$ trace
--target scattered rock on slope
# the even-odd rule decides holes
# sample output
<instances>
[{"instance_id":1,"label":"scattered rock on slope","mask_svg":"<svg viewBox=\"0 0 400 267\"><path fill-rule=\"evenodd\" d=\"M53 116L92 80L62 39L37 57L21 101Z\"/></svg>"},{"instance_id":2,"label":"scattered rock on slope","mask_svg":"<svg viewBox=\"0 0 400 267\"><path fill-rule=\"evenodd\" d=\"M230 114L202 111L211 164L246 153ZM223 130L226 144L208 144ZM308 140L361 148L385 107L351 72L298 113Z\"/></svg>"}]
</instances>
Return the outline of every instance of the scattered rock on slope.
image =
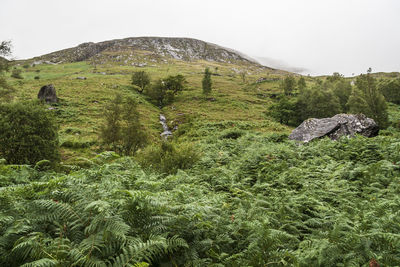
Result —
<instances>
[{"instance_id":1,"label":"scattered rock on slope","mask_svg":"<svg viewBox=\"0 0 400 267\"><path fill-rule=\"evenodd\" d=\"M38 94L38 98L41 100L47 101L45 102L47 103L56 103L58 99L57 98L56 94L56 90L52 84L48 85L42 86Z\"/></svg>"},{"instance_id":2,"label":"scattered rock on slope","mask_svg":"<svg viewBox=\"0 0 400 267\"><path fill-rule=\"evenodd\" d=\"M338 114L331 118L316 119L314 118L306 120L295 129L292 132L289 136L289 139L305 142L308 142L314 139L327 136L333 140L336 140L342 136L353 136L356 134L360 134L367 137L373 137L377 135L380 129L373 119L369 118L362 114Z\"/></svg>"}]
</instances>

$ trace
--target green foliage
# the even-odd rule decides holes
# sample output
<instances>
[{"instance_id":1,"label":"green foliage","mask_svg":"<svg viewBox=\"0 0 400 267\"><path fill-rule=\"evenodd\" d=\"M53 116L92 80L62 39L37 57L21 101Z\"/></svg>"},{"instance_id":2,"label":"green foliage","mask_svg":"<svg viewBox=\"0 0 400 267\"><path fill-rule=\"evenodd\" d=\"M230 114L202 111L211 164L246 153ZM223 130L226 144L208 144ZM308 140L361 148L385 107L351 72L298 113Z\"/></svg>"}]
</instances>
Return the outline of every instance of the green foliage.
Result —
<instances>
[{"instance_id":1,"label":"green foliage","mask_svg":"<svg viewBox=\"0 0 400 267\"><path fill-rule=\"evenodd\" d=\"M271 117L283 124L290 125L294 125L298 124L299 117L299 113L296 110L298 104L296 100L296 99L288 97L284 95L280 97L278 102L271 105L267 114Z\"/></svg>"},{"instance_id":2,"label":"green foliage","mask_svg":"<svg viewBox=\"0 0 400 267\"><path fill-rule=\"evenodd\" d=\"M103 117L104 115L104 123L100 130L100 137L105 144L112 146L114 150L116 150L118 143L121 139L121 131L122 125L121 127L122 108L121 108L123 100L121 95L117 94L113 100L105 107Z\"/></svg>"},{"instance_id":3,"label":"green foliage","mask_svg":"<svg viewBox=\"0 0 400 267\"><path fill-rule=\"evenodd\" d=\"M148 89L147 93L150 98L157 104L161 107L165 105L173 102L175 95L184 90L186 82L185 76L179 74L174 76L169 76L164 79L159 79L152 87Z\"/></svg>"},{"instance_id":4,"label":"green foliage","mask_svg":"<svg viewBox=\"0 0 400 267\"><path fill-rule=\"evenodd\" d=\"M14 68L11 73L11 77L14 78L19 79L23 79L22 74L21 76L22 70L20 69Z\"/></svg>"},{"instance_id":5,"label":"green foliage","mask_svg":"<svg viewBox=\"0 0 400 267\"><path fill-rule=\"evenodd\" d=\"M234 138L227 137L228 132L242 132L235 127L222 133L212 132L198 144L204 153L197 163L184 172L178 171L175 175L161 176L145 173L130 157L119 158L111 153L100 154L91 168L64 174L41 172L29 167L0 165L0 177L8 177L9 184L0 189L0 265L5 266L126 266L299 266L364 266L373 258L383 266L396 266L400 264L399 210L400 144L389 137L341 139L335 142L325 139L301 146L275 135L242 133ZM157 152L168 154L179 146L165 143ZM21 182L10 177L25 177Z\"/></svg>"},{"instance_id":6,"label":"green foliage","mask_svg":"<svg viewBox=\"0 0 400 267\"><path fill-rule=\"evenodd\" d=\"M385 81L381 81L378 86L380 91L384 96L387 101L397 104L400 104L400 78L396 78L398 79L387 80Z\"/></svg>"},{"instance_id":7,"label":"green foliage","mask_svg":"<svg viewBox=\"0 0 400 267\"><path fill-rule=\"evenodd\" d=\"M295 78L291 75L289 75L285 77L281 84L281 87L284 92L285 95L289 95L293 94L294 91L296 86L296 82Z\"/></svg>"},{"instance_id":8,"label":"green foliage","mask_svg":"<svg viewBox=\"0 0 400 267\"><path fill-rule=\"evenodd\" d=\"M332 76L328 76L326 84L330 87L332 91L338 99L339 101L341 112L347 113L348 109L348 105L347 105L352 89L351 83L349 81L345 80L344 76L337 72L334 72Z\"/></svg>"},{"instance_id":9,"label":"green foliage","mask_svg":"<svg viewBox=\"0 0 400 267\"><path fill-rule=\"evenodd\" d=\"M202 82L202 84L203 94L207 95L211 93L212 87L211 73L208 67L205 69L204 76Z\"/></svg>"},{"instance_id":10,"label":"green foliage","mask_svg":"<svg viewBox=\"0 0 400 267\"><path fill-rule=\"evenodd\" d=\"M332 83L339 81L344 79L344 76L341 74L337 72L334 72L332 75L327 77L327 81L331 82Z\"/></svg>"},{"instance_id":11,"label":"green foliage","mask_svg":"<svg viewBox=\"0 0 400 267\"><path fill-rule=\"evenodd\" d=\"M20 164L34 164L39 161L45 159L54 163L59 160L57 127L52 116L51 111L46 110L45 106L39 103L33 102L16 102L18 103L4 104L0 105L0 129L0 154L7 159L7 163Z\"/></svg>"},{"instance_id":12,"label":"green foliage","mask_svg":"<svg viewBox=\"0 0 400 267\"><path fill-rule=\"evenodd\" d=\"M243 83L247 82L246 81L246 71L240 71L239 75L240 75L241 78Z\"/></svg>"},{"instance_id":13,"label":"green foliage","mask_svg":"<svg viewBox=\"0 0 400 267\"><path fill-rule=\"evenodd\" d=\"M191 167L198 161L200 154L197 150L192 144L188 143L181 143L177 144L168 142L163 142L159 145L155 145L149 146L143 151L138 155L138 160L142 166L149 169L150 168L154 169L162 173L168 174L172 174L176 173L179 169L183 170Z\"/></svg>"},{"instance_id":14,"label":"green foliage","mask_svg":"<svg viewBox=\"0 0 400 267\"><path fill-rule=\"evenodd\" d=\"M301 92L307 87L306 82L303 76L301 76L297 82L297 87L299 92Z\"/></svg>"},{"instance_id":15,"label":"green foliage","mask_svg":"<svg viewBox=\"0 0 400 267\"><path fill-rule=\"evenodd\" d=\"M384 97L381 92L377 89L376 80L369 72L365 75L361 75L357 78L356 83L357 90L354 90L352 96L351 95L352 101L349 100L349 104L351 112L357 112L365 114L366 116L374 119L381 128L386 128L388 125L388 120L387 105ZM362 101L359 103L355 102L357 101Z\"/></svg>"},{"instance_id":16,"label":"green foliage","mask_svg":"<svg viewBox=\"0 0 400 267\"><path fill-rule=\"evenodd\" d=\"M138 72L134 72L131 79L132 80L132 84L137 86L139 88L137 92L142 93L145 89L148 85L149 86L151 81L150 76L147 72L143 71L136 71Z\"/></svg>"},{"instance_id":17,"label":"green foliage","mask_svg":"<svg viewBox=\"0 0 400 267\"><path fill-rule=\"evenodd\" d=\"M337 96L332 92L331 84L327 83L322 83L324 84L316 85L312 88L308 88L299 94L299 100L297 108L297 112L300 116L301 120L304 120L308 118L321 118L330 117L341 112L339 100Z\"/></svg>"},{"instance_id":18,"label":"green foliage","mask_svg":"<svg viewBox=\"0 0 400 267\"><path fill-rule=\"evenodd\" d=\"M8 71L9 68L7 60L1 57L2 56L7 56L11 54L11 42L9 41L2 41L0 44L0 100L4 101L8 101L11 100L11 95L14 91L14 88L10 85L7 82L4 76L4 72Z\"/></svg>"},{"instance_id":19,"label":"green foliage","mask_svg":"<svg viewBox=\"0 0 400 267\"><path fill-rule=\"evenodd\" d=\"M123 153L126 155L133 155L136 151L147 143L147 136L142 127L139 120L140 116L139 112L137 110L137 101L131 97L129 97L124 100L121 95L117 94L113 100L106 106L104 113L104 123L100 130L100 137L104 145L119 153Z\"/></svg>"}]
</instances>

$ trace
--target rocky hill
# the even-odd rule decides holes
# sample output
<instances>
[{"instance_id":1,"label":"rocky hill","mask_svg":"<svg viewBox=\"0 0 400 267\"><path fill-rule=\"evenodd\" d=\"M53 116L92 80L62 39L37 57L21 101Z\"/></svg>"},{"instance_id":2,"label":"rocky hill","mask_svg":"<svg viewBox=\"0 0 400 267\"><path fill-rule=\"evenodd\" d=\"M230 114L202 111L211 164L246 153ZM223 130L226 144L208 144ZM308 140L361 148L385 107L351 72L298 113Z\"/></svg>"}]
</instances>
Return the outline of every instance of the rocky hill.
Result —
<instances>
[{"instance_id":1,"label":"rocky hill","mask_svg":"<svg viewBox=\"0 0 400 267\"><path fill-rule=\"evenodd\" d=\"M204 60L225 63L237 63L254 64L259 65L259 63L239 52L210 43L195 39L187 38L144 37L119 39L95 43L91 42L81 44L75 47L54 52L40 57L34 58L36 61L40 60L54 63L67 62L74 62L95 60L100 60L105 57L112 57L120 61L122 58L126 65L137 54L148 56L146 57L154 62L169 59L167 58L186 61Z\"/></svg>"}]
</instances>

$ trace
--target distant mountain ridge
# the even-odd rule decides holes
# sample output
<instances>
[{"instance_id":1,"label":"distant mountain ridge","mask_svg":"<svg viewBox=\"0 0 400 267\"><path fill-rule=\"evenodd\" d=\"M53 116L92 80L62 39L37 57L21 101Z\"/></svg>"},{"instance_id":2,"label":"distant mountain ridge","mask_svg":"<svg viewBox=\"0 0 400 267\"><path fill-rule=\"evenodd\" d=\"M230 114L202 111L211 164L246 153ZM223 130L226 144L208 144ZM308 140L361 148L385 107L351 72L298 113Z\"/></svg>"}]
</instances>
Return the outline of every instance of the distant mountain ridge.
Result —
<instances>
[{"instance_id":1,"label":"distant mountain ridge","mask_svg":"<svg viewBox=\"0 0 400 267\"><path fill-rule=\"evenodd\" d=\"M101 53L124 52L146 51L155 56L171 58L179 60L188 61L202 60L229 63L234 63L243 62L249 64L253 64L260 65L257 61L237 51L214 44L199 40L190 38L154 37L131 37L133 38L118 39L94 43L93 42L83 43L75 47L62 50L34 58L49 61L54 63L67 62L76 62L89 60L99 56Z\"/></svg>"}]
</instances>

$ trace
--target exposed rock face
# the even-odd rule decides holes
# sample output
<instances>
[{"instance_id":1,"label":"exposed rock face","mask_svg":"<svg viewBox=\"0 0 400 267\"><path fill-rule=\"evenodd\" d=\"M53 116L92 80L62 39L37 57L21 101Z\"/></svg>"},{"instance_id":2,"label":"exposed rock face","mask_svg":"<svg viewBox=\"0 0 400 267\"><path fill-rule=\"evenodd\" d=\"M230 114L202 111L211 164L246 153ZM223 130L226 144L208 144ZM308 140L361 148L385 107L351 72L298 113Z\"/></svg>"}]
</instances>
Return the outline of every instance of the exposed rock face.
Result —
<instances>
[{"instance_id":1,"label":"exposed rock face","mask_svg":"<svg viewBox=\"0 0 400 267\"><path fill-rule=\"evenodd\" d=\"M373 119L369 118L362 114L338 114L331 118L314 119L314 118L306 120L295 129L292 132L289 136L289 139L305 142L308 142L314 139L327 136L333 140L336 140L343 136L353 136L356 134L360 134L367 137L373 137L377 135L380 129Z\"/></svg>"},{"instance_id":2,"label":"exposed rock face","mask_svg":"<svg viewBox=\"0 0 400 267\"><path fill-rule=\"evenodd\" d=\"M56 90L52 84L48 85L42 86L38 94L38 98L41 100L47 101L45 102L47 103L56 103L58 100L56 94Z\"/></svg>"},{"instance_id":3,"label":"exposed rock face","mask_svg":"<svg viewBox=\"0 0 400 267\"><path fill-rule=\"evenodd\" d=\"M123 51L133 53L138 50L142 51L146 51L150 53L149 55L154 55L187 61L200 60L231 63L239 61L255 64L261 66L258 62L237 51L210 43L195 39L189 38L145 37L137 37L133 38L119 39L95 43L84 43L76 47L62 50L39 57L43 60L45 59L54 62L64 61L69 62L74 62L88 60L104 52L112 52Z\"/></svg>"}]
</instances>

